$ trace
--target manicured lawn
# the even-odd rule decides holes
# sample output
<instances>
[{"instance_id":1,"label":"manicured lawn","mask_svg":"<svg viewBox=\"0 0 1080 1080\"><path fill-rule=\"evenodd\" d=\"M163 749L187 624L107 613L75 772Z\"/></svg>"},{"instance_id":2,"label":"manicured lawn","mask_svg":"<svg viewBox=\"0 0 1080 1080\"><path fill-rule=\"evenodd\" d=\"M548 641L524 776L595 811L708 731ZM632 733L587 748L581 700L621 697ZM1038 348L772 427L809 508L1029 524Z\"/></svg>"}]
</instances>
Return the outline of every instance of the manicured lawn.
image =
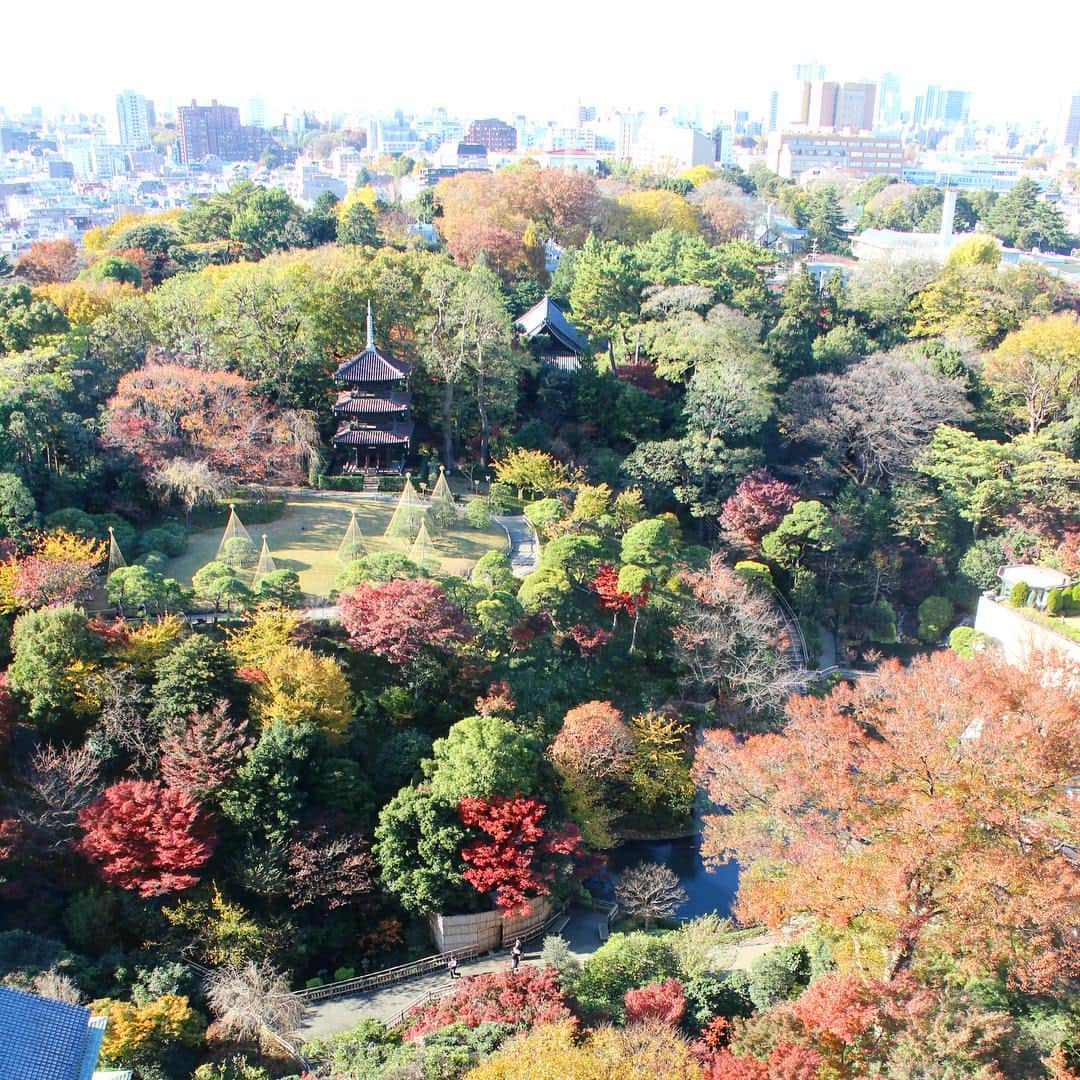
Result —
<instances>
[{"instance_id":1,"label":"manicured lawn","mask_svg":"<svg viewBox=\"0 0 1080 1080\"><path fill-rule=\"evenodd\" d=\"M396 502L366 499L350 493L299 490L288 495L285 514L273 522L248 528L257 549L261 544L261 537L264 532L277 568L294 570L299 574L301 587L311 597L327 597L341 565L336 554L347 529L351 511L355 511L367 553L397 551L407 555L411 544L403 539L387 539L382 536L392 515ZM450 530L438 530L428 523L435 550L427 558L438 563L441 574L463 574L486 550L506 550L506 534L496 527L484 532L463 526ZM186 553L169 563L168 574L188 586L195 571L215 558L223 530L218 528L191 533Z\"/></svg>"}]
</instances>

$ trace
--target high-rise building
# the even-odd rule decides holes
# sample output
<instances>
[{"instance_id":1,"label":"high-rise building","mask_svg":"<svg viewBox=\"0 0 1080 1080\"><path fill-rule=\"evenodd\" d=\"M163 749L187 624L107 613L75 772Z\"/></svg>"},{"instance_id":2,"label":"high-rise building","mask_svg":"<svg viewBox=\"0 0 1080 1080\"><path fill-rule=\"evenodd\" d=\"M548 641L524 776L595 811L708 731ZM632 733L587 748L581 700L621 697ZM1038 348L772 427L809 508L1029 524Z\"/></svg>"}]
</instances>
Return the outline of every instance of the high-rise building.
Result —
<instances>
[{"instance_id":1,"label":"high-rise building","mask_svg":"<svg viewBox=\"0 0 1080 1080\"><path fill-rule=\"evenodd\" d=\"M269 127L267 104L265 99L260 97L252 97L247 100L245 108L244 120L245 124L265 130Z\"/></svg>"},{"instance_id":2,"label":"high-rise building","mask_svg":"<svg viewBox=\"0 0 1080 1080\"><path fill-rule=\"evenodd\" d=\"M142 95L130 90L124 90L116 96L117 122L117 141L120 146L129 149L149 149L152 144L152 133L156 120L153 102Z\"/></svg>"},{"instance_id":3,"label":"high-rise building","mask_svg":"<svg viewBox=\"0 0 1080 1080\"><path fill-rule=\"evenodd\" d=\"M893 73L886 73L881 76L878 84L877 103L877 122L880 127L891 127L900 121L902 108L901 103L901 86L899 77Z\"/></svg>"},{"instance_id":4,"label":"high-rise building","mask_svg":"<svg viewBox=\"0 0 1080 1080\"><path fill-rule=\"evenodd\" d=\"M797 82L808 82L825 80L825 66L818 64L815 60L808 63L799 64L794 66L794 77Z\"/></svg>"},{"instance_id":5,"label":"high-rise building","mask_svg":"<svg viewBox=\"0 0 1080 1080\"><path fill-rule=\"evenodd\" d=\"M943 90L940 86L932 84L927 87L925 94L916 97L913 119L915 124L926 127L941 126L951 126L967 122L970 108L970 93L958 90Z\"/></svg>"},{"instance_id":6,"label":"high-rise building","mask_svg":"<svg viewBox=\"0 0 1080 1080\"><path fill-rule=\"evenodd\" d=\"M778 90L772 90L769 95L767 119L767 131L772 131L777 129L779 117L780 101L780 94Z\"/></svg>"},{"instance_id":7,"label":"high-rise building","mask_svg":"<svg viewBox=\"0 0 1080 1080\"><path fill-rule=\"evenodd\" d=\"M1080 93L1073 95L1066 111L1062 142L1063 146L1069 148L1074 152L1080 151Z\"/></svg>"},{"instance_id":8,"label":"high-rise building","mask_svg":"<svg viewBox=\"0 0 1080 1080\"><path fill-rule=\"evenodd\" d=\"M807 105L802 122L815 129L828 128L863 130L872 130L874 125L876 89L873 83L840 83L832 81L815 81L809 84Z\"/></svg>"},{"instance_id":9,"label":"high-rise building","mask_svg":"<svg viewBox=\"0 0 1080 1080\"><path fill-rule=\"evenodd\" d=\"M193 99L191 106L180 106L177 110L178 131L181 162L188 165L212 155L227 161L255 160L272 141L269 135L255 126L241 126L238 107L221 105L215 100L208 106L198 106Z\"/></svg>"},{"instance_id":10,"label":"high-rise building","mask_svg":"<svg viewBox=\"0 0 1080 1080\"><path fill-rule=\"evenodd\" d=\"M469 125L465 140L467 143L483 145L488 153L510 153L517 147L517 132L514 126L500 120L492 118L491 119L475 120Z\"/></svg>"}]
</instances>

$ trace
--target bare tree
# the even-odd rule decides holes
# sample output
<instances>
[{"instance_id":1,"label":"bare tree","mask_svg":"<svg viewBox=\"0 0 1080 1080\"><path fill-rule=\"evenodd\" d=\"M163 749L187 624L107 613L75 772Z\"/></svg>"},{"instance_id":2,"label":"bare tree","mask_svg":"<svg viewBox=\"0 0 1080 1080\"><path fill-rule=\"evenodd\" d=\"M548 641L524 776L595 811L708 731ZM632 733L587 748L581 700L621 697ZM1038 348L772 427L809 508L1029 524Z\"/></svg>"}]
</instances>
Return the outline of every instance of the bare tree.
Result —
<instances>
[{"instance_id":1,"label":"bare tree","mask_svg":"<svg viewBox=\"0 0 1080 1080\"><path fill-rule=\"evenodd\" d=\"M817 463L824 472L842 473L861 486L893 479L911 467L917 453L923 448L941 423L954 423L970 414L963 383L932 371L925 360L898 349L857 361L838 374L826 373L795 381L785 398L788 432L794 440L811 444L821 452Z\"/></svg>"},{"instance_id":2,"label":"bare tree","mask_svg":"<svg viewBox=\"0 0 1080 1080\"><path fill-rule=\"evenodd\" d=\"M101 704L100 718L90 732L90 746L105 744L108 748L116 748L131 758L130 770L141 775L149 775L155 770L161 747L162 728L160 723L149 719L143 706L146 698L146 690L127 669L111 669L99 673L94 679L94 692Z\"/></svg>"},{"instance_id":3,"label":"bare tree","mask_svg":"<svg viewBox=\"0 0 1080 1080\"><path fill-rule=\"evenodd\" d=\"M214 472L204 461L193 461L182 458L175 458L154 472L151 483L168 499L174 498L184 506L186 524L190 525L190 514L196 506L217 503L224 495L228 486L224 477Z\"/></svg>"},{"instance_id":4,"label":"bare tree","mask_svg":"<svg viewBox=\"0 0 1080 1080\"><path fill-rule=\"evenodd\" d=\"M76 984L67 976L59 972L55 968L51 968L47 971L36 974L31 983L31 990L37 995L70 1004L77 1005L82 1003L82 995Z\"/></svg>"},{"instance_id":5,"label":"bare tree","mask_svg":"<svg viewBox=\"0 0 1080 1080\"><path fill-rule=\"evenodd\" d=\"M646 930L653 919L670 917L689 899L676 874L664 864L642 862L635 867L624 870L618 877L615 888L615 893L620 906L630 915L644 919Z\"/></svg>"},{"instance_id":6,"label":"bare tree","mask_svg":"<svg viewBox=\"0 0 1080 1080\"><path fill-rule=\"evenodd\" d=\"M206 996L211 1009L225 1034L238 1040L268 1037L297 1059L306 1070L309 1066L296 1045L288 1039L301 1023L305 1009L304 1002L289 990L286 978L265 962L258 964L250 961L241 968L223 967L211 972L206 979Z\"/></svg>"},{"instance_id":7,"label":"bare tree","mask_svg":"<svg viewBox=\"0 0 1080 1080\"><path fill-rule=\"evenodd\" d=\"M693 683L712 688L719 698L729 698L759 713L776 712L801 681L801 671L793 650L789 632L778 607L766 591L744 585L718 556L714 556L707 571L685 575L694 596L672 636Z\"/></svg>"},{"instance_id":8,"label":"bare tree","mask_svg":"<svg viewBox=\"0 0 1080 1080\"><path fill-rule=\"evenodd\" d=\"M78 812L95 800L101 791L99 756L86 746L77 749L47 745L36 750L27 767L20 771L20 778L29 790L29 798L23 802L18 811L20 819L33 828L46 834L52 847L65 845L78 827Z\"/></svg>"}]
</instances>

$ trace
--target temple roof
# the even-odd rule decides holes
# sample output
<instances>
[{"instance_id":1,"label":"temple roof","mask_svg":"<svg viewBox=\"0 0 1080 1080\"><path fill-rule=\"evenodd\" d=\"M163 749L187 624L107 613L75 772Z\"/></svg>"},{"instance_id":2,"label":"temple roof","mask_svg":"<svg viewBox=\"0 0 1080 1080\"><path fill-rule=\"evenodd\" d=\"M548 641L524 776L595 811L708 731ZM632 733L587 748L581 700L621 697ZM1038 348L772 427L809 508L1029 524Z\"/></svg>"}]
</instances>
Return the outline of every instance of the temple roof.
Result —
<instances>
[{"instance_id":1,"label":"temple roof","mask_svg":"<svg viewBox=\"0 0 1080 1080\"><path fill-rule=\"evenodd\" d=\"M545 331L561 345L578 356L588 350L588 344L582 334L576 329L550 297L545 295L539 302L521 316L514 324L528 341Z\"/></svg>"},{"instance_id":2,"label":"temple roof","mask_svg":"<svg viewBox=\"0 0 1080 1080\"><path fill-rule=\"evenodd\" d=\"M356 383L401 381L407 376L408 365L393 359L373 345L366 348L359 354L343 361L333 375L335 380Z\"/></svg>"},{"instance_id":3,"label":"temple roof","mask_svg":"<svg viewBox=\"0 0 1080 1080\"><path fill-rule=\"evenodd\" d=\"M415 426L412 421L394 424L389 428L384 428L352 422L343 424L331 439L334 446L362 446L405 445L409 443Z\"/></svg>"},{"instance_id":4,"label":"temple roof","mask_svg":"<svg viewBox=\"0 0 1080 1080\"><path fill-rule=\"evenodd\" d=\"M346 390L339 394L332 408L335 415L396 415L408 412L412 396L406 392L390 392L380 395L359 394L353 391Z\"/></svg>"}]
</instances>

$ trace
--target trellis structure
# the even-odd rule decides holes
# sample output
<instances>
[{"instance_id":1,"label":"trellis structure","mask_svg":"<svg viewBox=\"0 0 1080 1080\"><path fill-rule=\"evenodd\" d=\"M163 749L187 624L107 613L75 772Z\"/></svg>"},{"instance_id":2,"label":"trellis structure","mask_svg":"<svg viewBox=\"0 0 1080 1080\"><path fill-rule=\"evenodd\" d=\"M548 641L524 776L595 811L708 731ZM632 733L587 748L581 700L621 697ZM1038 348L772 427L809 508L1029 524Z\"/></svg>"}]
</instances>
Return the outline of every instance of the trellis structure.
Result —
<instances>
[{"instance_id":1,"label":"trellis structure","mask_svg":"<svg viewBox=\"0 0 1080 1080\"><path fill-rule=\"evenodd\" d=\"M109 547L108 570L109 574L120 568L125 567L127 564L114 533L113 526L108 527L110 543Z\"/></svg>"},{"instance_id":2,"label":"trellis structure","mask_svg":"<svg viewBox=\"0 0 1080 1080\"><path fill-rule=\"evenodd\" d=\"M408 554L409 560L419 566L423 567L426 560L434 555L434 546L426 526L426 522L421 520L417 534Z\"/></svg>"},{"instance_id":3,"label":"trellis structure","mask_svg":"<svg viewBox=\"0 0 1080 1080\"><path fill-rule=\"evenodd\" d=\"M411 540L415 538L424 519L426 505L416 491L411 481L411 474L406 472L404 486L394 512L384 534L388 538L397 538L406 537Z\"/></svg>"},{"instance_id":4,"label":"trellis structure","mask_svg":"<svg viewBox=\"0 0 1080 1080\"><path fill-rule=\"evenodd\" d=\"M259 582L267 575L276 571L276 565L268 547L267 537L266 534L262 534L262 545L258 562L253 577L253 585L258 586Z\"/></svg>"},{"instance_id":5,"label":"trellis structure","mask_svg":"<svg viewBox=\"0 0 1080 1080\"><path fill-rule=\"evenodd\" d=\"M225 551L225 547L229 540L237 538L245 539L254 551L254 545L251 535L243 524L236 512L234 504L230 504L230 514L223 534L217 550L216 558L220 561Z\"/></svg>"},{"instance_id":6,"label":"trellis structure","mask_svg":"<svg viewBox=\"0 0 1080 1080\"><path fill-rule=\"evenodd\" d=\"M363 542L363 535L358 523L355 511L350 513L350 521L338 550L338 559L342 562L349 562L361 557L367 552Z\"/></svg>"}]
</instances>

